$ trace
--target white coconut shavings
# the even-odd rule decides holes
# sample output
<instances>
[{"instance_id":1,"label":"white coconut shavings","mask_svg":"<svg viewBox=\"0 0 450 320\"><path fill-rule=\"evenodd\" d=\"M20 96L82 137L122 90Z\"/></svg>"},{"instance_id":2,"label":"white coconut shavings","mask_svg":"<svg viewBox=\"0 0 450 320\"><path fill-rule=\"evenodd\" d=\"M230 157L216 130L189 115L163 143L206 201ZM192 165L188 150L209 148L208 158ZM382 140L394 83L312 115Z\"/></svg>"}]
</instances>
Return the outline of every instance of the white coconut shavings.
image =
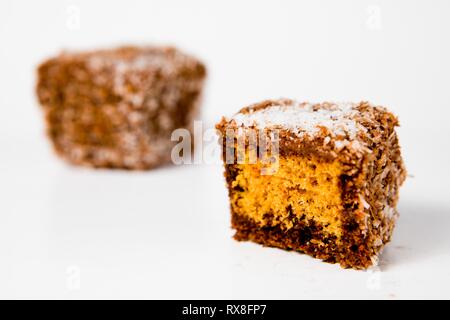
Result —
<instances>
[{"instance_id":1,"label":"white coconut shavings","mask_svg":"<svg viewBox=\"0 0 450 320\"><path fill-rule=\"evenodd\" d=\"M370 207L370 205L365 199L362 195L359 195L360 202L361 202L364 208L365 209L369 209Z\"/></svg>"},{"instance_id":2,"label":"white coconut shavings","mask_svg":"<svg viewBox=\"0 0 450 320\"><path fill-rule=\"evenodd\" d=\"M383 212L386 218L391 219L393 219L396 215L396 213L395 208L390 206L386 205L384 209L383 208Z\"/></svg>"},{"instance_id":3,"label":"white coconut shavings","mask_svg":"<svg viewBox=\"0 0 450 320\"><path fill-rule=\"evenodd\" d=\"M171 75L175 74L180 65L189 63L189 59L181 54L177 53L169 57L160 52L146 52L144 51L132 57L124 57L112 55L108 56L99 54L88 57L87 64L90 68L97 71L107 67L112 67L116 73L121 74L136 71L143 71L158 70L166 75Z\"/></svg>"},{"instance_id":4,"label":"white coconut shavings","mask_svg":"<svg viewBox=\"0 0 450 320\"><path fill-rule=\"evenodd\" d=\"M238 113L232 118L238 126L255 126L259 128L270 128L279 127L290 130L300 136L307 135L312 136L316 135L322 127L328 129L332 136L336 137L341 136L351 140L355 139L359 131L365 129L354 120L354 116L359 112L356 109L357 104L351 103L343 103L331 104L325 108L315 107L320 105L305 103L294 103L296 104L285 106L276 105L247 113ZM341 143L347 144L351 142L345 140Z\"/></svg>"},{"instance_id":5,"label":"white coconut shavings","mask_svg":"<svg viewBox=\"0 0 450 320\"><path fill-rule=\"evenodd\" d=\"M87 59L87 66L97 74L97 78L102 74L100 70L110 70L112 77L114 93L122 97L128 102L135 106L141 106L144 102L147 91L143 90L138 91L130 89L130 85L133 87L140 87L144 86L144 82L151 86L152 77L143 74L157 71L166 77L175 77L179 69L183 66L193 63L190 58L176 52L169 57L163 52L144 51L131 57L124 57L113 55L93 55ZM178 100L180 94L176 88L169 87L163 98L167 100ZM173 103L166 103L166 105L173 105ZM103 80L101 78L93 80Z\"/></svg>"},{"instance_id":6,"label":"white coconut shavings","mask_svg":"<svg viewBox=\"0 0 450 320\"><path fill-rule=\"evenodd\" d=\"M166 74L174 74L176 71L176 67L175 62L166 57L162 55L152 54L142 54L138 56L133 59L128 60L118 59L112 61L116 72L120 73L124 73L132 71L136 71L153 70L157 69Z\"/></svg>"}]
</instances>

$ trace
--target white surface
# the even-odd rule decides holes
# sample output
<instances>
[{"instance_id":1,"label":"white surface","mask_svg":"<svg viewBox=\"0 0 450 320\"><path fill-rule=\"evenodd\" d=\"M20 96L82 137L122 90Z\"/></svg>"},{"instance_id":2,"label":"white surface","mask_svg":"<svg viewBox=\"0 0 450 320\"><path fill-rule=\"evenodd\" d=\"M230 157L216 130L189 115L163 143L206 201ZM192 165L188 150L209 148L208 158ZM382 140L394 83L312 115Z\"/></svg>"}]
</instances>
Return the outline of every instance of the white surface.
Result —
<instances>
[{"instance_id":1,"label":"white surface","mask_svg":"<svg viewBox=\"0 0 450 320\"><path fill-rule=\"evenodd\" d=\"M449 127L450 21L447 16L450 8L449 1L226 1L128 1L109 3L86 1L0 1L0 298L446 298L450 298L450 210ZM399 132L407 167L412 176L401 190L400 217L393 241L387 247L379 270L366 272L347 270L302 255L231 240L228 207L221 166L197 165L166 168L144 173L97 171L68 167L54 157L42 132L42 118L33 93L35 64L63 47L83 48L124 43L147 42L174 43L206 60L210 73L202 116L211 125L222 115L231 115L244 105L268 98L287 97L302 100L357 101L363 99L387 106L399 116L402 126ZM74 7L80 10L80 29L66 22Z\"/></svg>"}]
</instances>

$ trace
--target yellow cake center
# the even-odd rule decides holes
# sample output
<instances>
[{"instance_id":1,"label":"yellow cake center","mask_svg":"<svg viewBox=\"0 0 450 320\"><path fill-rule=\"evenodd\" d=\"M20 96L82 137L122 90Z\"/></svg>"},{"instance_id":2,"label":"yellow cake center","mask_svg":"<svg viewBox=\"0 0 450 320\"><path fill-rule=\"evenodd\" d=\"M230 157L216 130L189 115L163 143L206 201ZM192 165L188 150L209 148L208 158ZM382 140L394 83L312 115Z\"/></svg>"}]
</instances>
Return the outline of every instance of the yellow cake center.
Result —
<instances>
[{"instance_id":1,"label":"yellow cake center","mask_svg":"<svg viewBox=\"0 0 450 320\"><path fill-rule=\"evenodd\" d=\"M307 222L312 220L318 225L323 227L323 231L338 236L342 235L340 215L342 211L341 190L339 186L339 177L342 171L341 165L338 161L326 162L314 158L294 157L280 157L277 170L271 175L261 174L263 166L260 162L253 164L238 164L238 174L232 185L234 191L232 197L232 204L234 212L247 217L262 226L269 225L278 225L287 230L293 227L295 221L291 218L301 219Z\"/></svg>"}]
</instances>

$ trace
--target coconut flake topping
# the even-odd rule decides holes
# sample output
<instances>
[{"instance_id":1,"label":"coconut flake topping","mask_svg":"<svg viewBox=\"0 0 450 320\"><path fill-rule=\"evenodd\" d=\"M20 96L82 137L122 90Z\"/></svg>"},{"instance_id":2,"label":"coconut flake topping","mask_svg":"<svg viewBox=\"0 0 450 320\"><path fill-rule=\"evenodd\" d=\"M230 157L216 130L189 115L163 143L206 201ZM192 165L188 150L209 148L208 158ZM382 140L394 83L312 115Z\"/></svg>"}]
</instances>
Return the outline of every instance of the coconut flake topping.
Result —
<instances>
[{"instance_id":1,"label":"coconut flake topping","mask_svg":"<svg viewBox=\"0 0 450 320\"><path fill-rule=\"evenodd\" d=\"M332 136L341 136L354 140L360 130L365 130L365 128L356 122L354 119L358 112L356 103L326 103L322 104L300 103L294 102L289 105L274 105L266 108L253 110L251 109L246 113L239 113L233 116L232 120L239 126L255 126L261 129L279 127L293 132L299 136L307 135L313 136L319 132L321 128L326 128Z\"/></svg>"}]
</instances>

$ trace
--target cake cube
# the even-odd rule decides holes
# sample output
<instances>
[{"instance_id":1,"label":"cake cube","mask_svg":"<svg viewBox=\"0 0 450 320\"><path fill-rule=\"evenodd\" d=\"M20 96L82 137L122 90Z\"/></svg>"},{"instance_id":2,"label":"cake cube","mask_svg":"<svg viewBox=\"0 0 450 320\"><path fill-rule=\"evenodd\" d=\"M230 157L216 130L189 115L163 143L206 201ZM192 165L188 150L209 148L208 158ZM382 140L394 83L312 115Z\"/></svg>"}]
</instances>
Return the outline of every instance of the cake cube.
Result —
<instances>
[{"instance_id":1,"label":"cake cube","mask_svg":"<svg viewBox=\"0 0 450 320\"><path fill-rule=\"evenodd\" d=\"M406 175L395 128L398 124L397 118L385 108L366 103L301 103L286 99L261 102L242 109L231 118L224 118L216 125L223 148L223 157L231 210L231 224L235 231L234 239L241 241L252 241L263 245L302 252L325 261L340 264L343 268L365 269L376 264L383 248L390 240L398 214L396 208L400 186ZM272 151L267 145L277 146Z\"/></svg>"},{"instance_id":2,"label":"cake cube","mask_svg":"<svg viewBox=\"0 0 450 320\"><path fill-rule=\"evenodd\" d=\"M57 153L65 159L74 164L96 167L131 169L149 169L169 162L171 158L171 150L175 143L171 141L171 134L173 130L180 128L191 130L193 121L198 114L202 89L206 71L205 67L200 61L171 47L122 47L113 49L84 52L65 52L42 63L38 69L37 95L45 115L48 134Z\"/></svg>"}]
</instances>

